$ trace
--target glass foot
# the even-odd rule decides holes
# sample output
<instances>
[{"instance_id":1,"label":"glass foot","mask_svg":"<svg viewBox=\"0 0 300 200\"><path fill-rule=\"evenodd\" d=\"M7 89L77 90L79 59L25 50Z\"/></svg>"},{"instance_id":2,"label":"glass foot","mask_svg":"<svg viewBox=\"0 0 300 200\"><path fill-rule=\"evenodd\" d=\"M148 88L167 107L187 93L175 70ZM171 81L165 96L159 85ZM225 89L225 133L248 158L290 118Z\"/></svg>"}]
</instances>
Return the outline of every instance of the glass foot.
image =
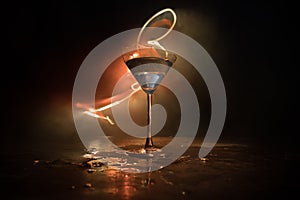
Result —
<instances>
[{"instance_id":1,"label":"glass foot","mask_svg":"<svg viewBox=\"0 0 300 200\"><path fill-rule=\"evenodd\" d=\"M154 147L152 138L148 137L149 138L146 138L145 148L144 146L145 149L150 149Z\"/></svg>"},{"instance_id":2,"label":"glass foot","mask_svg":"<svg viewBox=\"0 0 300 200\"><path fill-rule=\"evenodd\" d=\"M154 152L160 152L161 150L162 149L152 146L150 147L144 148L146 154L150 154Z\"/></svg>"}]
</instances>

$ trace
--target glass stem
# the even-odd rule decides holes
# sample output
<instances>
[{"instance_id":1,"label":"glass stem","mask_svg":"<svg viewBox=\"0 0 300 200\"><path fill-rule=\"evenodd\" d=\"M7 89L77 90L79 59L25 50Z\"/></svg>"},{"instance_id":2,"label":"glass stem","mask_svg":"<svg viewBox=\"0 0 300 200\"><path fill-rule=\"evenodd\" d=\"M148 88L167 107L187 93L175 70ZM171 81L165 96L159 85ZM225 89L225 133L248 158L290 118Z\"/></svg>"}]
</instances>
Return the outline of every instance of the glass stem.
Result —
<instances>
[{"instance_id":1,"label":"glass stem","mask_svg":"<svg viewBox=\"0 0 300 200\"><path fill-rule=\"evenodd\" d=\"M148 116L148 128L147 132L148 130L145 146L145 148L153 147L152 134L152 121L151 117L152 113L151 114L152 102L152 94L147 93L147 100Z\"/></svg>"}]
</instances>

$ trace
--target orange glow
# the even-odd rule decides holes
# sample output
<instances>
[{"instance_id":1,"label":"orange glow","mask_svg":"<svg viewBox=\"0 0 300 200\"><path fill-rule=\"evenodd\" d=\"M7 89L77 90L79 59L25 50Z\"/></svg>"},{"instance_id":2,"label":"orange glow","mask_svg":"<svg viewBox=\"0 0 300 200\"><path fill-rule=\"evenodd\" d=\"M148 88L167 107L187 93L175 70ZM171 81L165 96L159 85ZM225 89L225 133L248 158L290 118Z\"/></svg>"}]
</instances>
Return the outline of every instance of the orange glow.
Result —
<instances>
[{"instance_id":1,"label":"orange glow","mask_svg":"<svg viewBox=\"0 0 300 200\"><path fill-rule=\"evenodd\" d=\"M153 22L150 26L151 27L159 27L170 28L172 26L173 22L171 20L167 19L161 19L161 20Z\"/></svg>"},{"instance_id":2,"label":"orange glow","mask_svg":"<svg viewBox=\"0 0 300 200\"><path fill-rule=\"evenodd\" d=\"M114 122L108 117L110 116L103 116L101 112L112 107L117 105L121 103L127 99L131 97L130 96L140 90L140 85L139 87L138 83L135 83L130 86L130 89L125 92L122 93L96 102L96 105L103 105L103 106L96 108L92 108L85 104L79 103L76 104L77 107L85 109L86 110L82 112L92 117L93 117L106 120L112 125L114 125Z\"/></svg>"},{"instance_id":3,"label":"orange glow","mask_svg":"<svg viewBox=\"0 0 300 200\"><path fill-rule=\"evenodd\" d=\"M77 108L83 109L83 114L96 118L108 121L111 125L115 124L109 116L105 116L102 112L115 106L130 98L132 94L133 94L141 89L138 83L134 81L136 79L131 79L126 83L121 85L120 91L124 91L113 96L107 97L107 96L111 95L116 83L119 81L122 76L129 72L129 70L121 57L119 57L107 67L99 82L97 89L96 100L93 106L90 102L78 102L75 104ZM138 51L132 54L133 57L139 56Z\"/></svg>"},{"instance_id":4,"label":"orange glow","mask_svg":"<svg viewBox=\"0 0 300 200\"><path fill-rule=\"evenodd\" d=\"M137 190L135 184L134 186L135 181L135 177L128 174L124 174L117 170L111 169L106 171L107 177L108 177L110 181L109 188L108 190L115 195L120 196L121 196L121 199L131 199L136 191Z\"/></svg>"},{"instance_id":5,"label":"orange glow","mask_svg":"<svg viewBox=\"0 0 300 200\"><path fill-rule=\"evenodd\" d=\"M105 71L101 78L99 82L98 88L100 88L99 96L96 95L96 98L101 100L96 100L94 108L90 105L86 103L76 103L76 107L84 109L83 113L92 117L107 120L112 126L114 123L108 116L104 116L101 112L119 104L128 99L135 93L141 89L137 82L130 85L130 88L125 88L129 85L123 84L121 89L126 92L106 98L111 95L115 85L120 78L129 71L121 56L115 60L115 61L111 63ZM137 38L137 43L139 46L140 42L141 36L146 27L163 27L168 29L168 31L159 37L155 38L155 39L147 42L153 46L164 50L164 47L161 46L158 41L164 38L174 27L176 23L177 18L175 13L171 8L166 8L157 13L150 18L143 26ZM129 59L135 58L144 54L147 56L159 57L161 56L158 51L154 48L143 48L143 47L136 50L127 55L131 58ZM170 13L172 18L172 19L158 17L166 13Z\"/></svg>"}]
</instances>

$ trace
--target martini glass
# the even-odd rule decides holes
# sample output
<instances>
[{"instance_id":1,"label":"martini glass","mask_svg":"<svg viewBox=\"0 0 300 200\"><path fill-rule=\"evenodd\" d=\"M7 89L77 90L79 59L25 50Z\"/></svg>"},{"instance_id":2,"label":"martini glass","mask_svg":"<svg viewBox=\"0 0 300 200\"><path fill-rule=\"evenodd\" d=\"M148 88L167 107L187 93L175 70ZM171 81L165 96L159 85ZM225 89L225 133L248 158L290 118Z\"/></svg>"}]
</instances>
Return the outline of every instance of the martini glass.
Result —
<instances>
[{"instance_id":1,"label":"martini glass","mask_svg":"<svg viewBox=\"0 0 300 200\"><path fill-rule=\"evenodd\" d=\"M144 147L147 153L158 149L154 145L152 137L152 118L151 114L152 100L152 96L156 89L160 84L163 79L176 60L177 57L174 54L167 51L163 48L163 49L158 46L144 46L136 45L136 47L132 50L123 54L123 58L126 65L133 75L140 86L147 96L147 110L148 114L147 123L147 135Z\"/></svg>"}]
</instances>

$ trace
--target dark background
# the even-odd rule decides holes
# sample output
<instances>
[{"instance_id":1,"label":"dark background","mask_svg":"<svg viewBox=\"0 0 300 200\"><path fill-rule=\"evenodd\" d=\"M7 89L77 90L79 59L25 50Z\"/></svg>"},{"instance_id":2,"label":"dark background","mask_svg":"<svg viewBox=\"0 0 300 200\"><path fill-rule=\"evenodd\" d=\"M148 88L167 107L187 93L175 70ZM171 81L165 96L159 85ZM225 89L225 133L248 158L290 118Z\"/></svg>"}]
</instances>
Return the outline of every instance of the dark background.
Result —
<instances>
[{"instance_id":1,"label":"dark background","mask_svg":"<svg viewBox=\"0 0 300 200\"><path fill-rule=\"evenodd\" d=\"M161 0L163 1L119 2L107 2L104 6L103 1L77 2L66 1L62 2L12 2L2 6L2 31L4 35L2 39L4 56L2 64L2 105L5 111L2 137L4 152L12 148L20 149L29 149L38 144L45 144L52 148L59 143L78 141L78 137L74 129L71 110L71 101L72 89L76 74L82 62L92 49L104 40L122 31L141 27L150 16L162 9L168 7L173 8L178 15L178 22L175 29L181 31L199 42L209 53L218 67L223 78L227 93L228 111L224 130L220 139L236 142L256 143L264 147L287 153L291 150L297 150L296 143L297 133L294 128L296 119L292 113L295 108L296 79L292 78L294 74L292 68L289 64L287 42L289 31L287 15L289 4L280 2L244 1L179 1Z\"/></svg>"},{"instance_id":2,"label":"dark background","mask_svg":"<svg viewBox=\"0 0 300 200\"><path fill-rule=\"evenodd\" d=\"M5 52L2 75L4 100L3 105L8 112L4 116L8 121L8 132L6 132L10 139L26 138L27 136L36 137L29 132L35 130L37 124L41 125L41 119L52 112L54 107L66 106L71 100L72 87L77 71L85 57L92 49L104 40L113 35L129 29L141 27L149 17L163 8L170 7L176 11L178 16L178 22L175 29L184 33L198 41L209 53L217 65L223 78L226 89L228 101L228 112L223 137L249 138L262 142L279 141L286 143L294 140L288 138L293 135L292 123L293 98L290 98L294 81L291 77L289 66L282 62L287 62L285 45L287 40L283 35L286 31L284 17L287 8L285 4L274 2L246 1L218 1L200 1L196 4L192 1L145 1L141 3L126 2L110 3L104 6L100 1L75 3L70 1L60 2L15 2L2 6L3 16L2 32L4 32L3 42L8 45L2 48Z\"/></svg>"},{"instance_id":3,"label":"dark background","mask_svg":"<svg viewBox=\"0 0 300 200\"><path fill-rule=\"evenodd\" d=\"M81 144L74 126L71 110L72 89L76 74L82 62L92 49L104 40L116 34L129 29L141 27L150 16L162 9L168 7L173 8L177 14L178 20L175 29L186 34L194 39L206 49L220 70L226 88L228 112L223 132L219 141L235 143L256 144L262 151L270 151L279 157L286 156L293 161L299 159L296 123L296 82L295 63L291 63L292 49L288 46L293 42L291 21L288 16L290 4L274 1L225 1L213 0L209 1L149 0L137 2L127 1L108 1L104 6L103 1L81 1L77 2L68 1L12 2L1 5L2 59L1 87L2 95L2 107L4 107L1 143L2 166L8 163L6 159L14 159L14 155L23 156L22 152L29 152L31 158L43 159L44 151L51 154L54 158L66 149L73 151L77 150L67 148L68 144ZM280 163L284 168L278 178L278 182L289 181L287 171L296 176L297 166ZM14 171L16 167L9 165L2 169L10 171L15 180ZM18 159L12 165L17 165Z\"/></svg>"}]
</instances>

